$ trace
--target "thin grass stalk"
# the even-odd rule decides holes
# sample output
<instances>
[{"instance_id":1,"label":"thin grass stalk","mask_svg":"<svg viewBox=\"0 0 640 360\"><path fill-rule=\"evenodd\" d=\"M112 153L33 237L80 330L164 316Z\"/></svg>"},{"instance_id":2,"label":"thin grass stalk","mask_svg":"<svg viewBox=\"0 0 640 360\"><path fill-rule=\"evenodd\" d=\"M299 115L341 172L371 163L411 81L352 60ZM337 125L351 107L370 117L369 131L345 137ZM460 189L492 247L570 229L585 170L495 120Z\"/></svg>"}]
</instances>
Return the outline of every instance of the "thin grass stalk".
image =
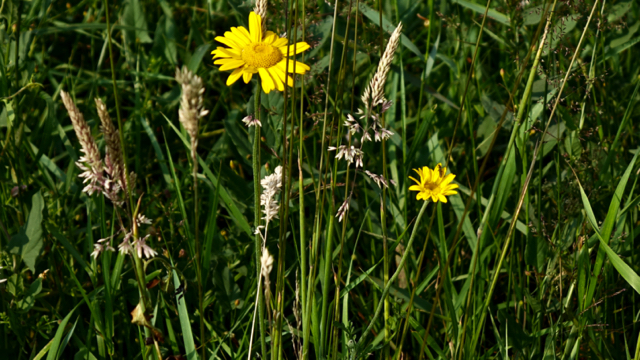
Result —
<instances>
[{"instance_id":1,"label":"thin grass stalk","mask_svg":"<svg viewBox=\"0 0 640 360\"><path fill-rule=\"evenodd\" d=\"M327 326L328 330L322 333L328 337L323 343L329 341L326 346L327 349L332 349L334 358L337 354L337 343L336 339L339 329L334 327L333 323L339 321L339 295L341 279L341 268L344 240L346 232L346 221L343 221L340 242L337 278L334 277L335 288L334 291L334 322ZM354 0L350 0L347 10L347 20L344 38L345 40L341 57L338 79L338 85L336 89L335 106L335 110L331 120L333 124L338 118L338 123L340 123L343 102L345 83L344 79L346 71L346 64L349 38L348 35L351 23L351 11ZM331 186L332 199L335 199L336 191L336 186L339 160L334 158ZM325 304L323 300L323 319L322 324L326 324L331 317L332 309L327 309L325 314ZM347 166L346 171L345 190L349 189L349 166ZM342 128L340 125L336 139L342 139ZM327 281L327 272L328 268L325 268L325 281ZM327 262L332 265L332 255ZM351 145L351 133L347 142ZM334 217L332 208L332 217ZM331 282L326 282L327 285Z\"/></svg>"},{"instance_id":2,"label":"thin grass stalk","mask_svg":"<svg viewBox=\"0 0 640 360\"><path fill-rule=\"evenodd\" d=\"M344 79L347 66L346 59L349 46L349 38L348 36L351 23L351 13L354 0L350 0L347 12L347 22L345 30L345 41L342 54L339 79L338 83L342 85L336 100L336 109L334 117L341 117L345 83ZM334 324L340 321L340 292L342 271L342 263L347 220L345 219L342 223L342 227L341 231L337 275L334 280L335 281L334 300ZM332 350L332 358L335 360L337 356L339 333L340 329L337 327L333 327L333 337L330 338L330 347ZM347 191L349 188L350 176L349 165L346 169L345 188L345 196L347 196ZM352 140L352 135L348 131L348 145L351 146ZM335 178L337 175L337 171L334 171L334 179L332 182L335 190ZM339 133L337 139L342 139ZM335 162L337 168L337 158ZM353 39L355 44L356 38Z\"/></svg>"},{"instance_id":3,"label":"thin grass stalk","mask_svg":"<svg viewBox=\"0 0 640 360\"><path fill-rule=\"evenodd\" d=\"M323 352L331 347L329 342L332 332L333 322L329 323L330 316L331 312L329 308L329 298L333 260L334 234L335 216L336 212L335 207L336 187L339 159L335 158L330 175L330 184L329 188L330 194L330 214L329 225L327 229L325 252L325 263L323 285L323 293L321 313L321 347L322 351L321 356L327 355ZM331 128L329 140L334 139L333 135L334 129L333 125L341 112L341 102L340 98L343 94L344 85L343 81L345 66L346 52L343 51L338 72L338 84L336 88L334 103L334 111L331 120ZM338 126L335 138L339 140L342 138L342 126ZM343 84L340 88L339 84ZM329 91L327 87L327 95ZM329 163L327 160L327 168ZM327 187L325 186L325 192Z\"/></svg>"},{"instance_id":4,"label":"thin grass stalk","mask_svg":"<svg viewBox=\"0 0 640 360\"><path fill-rule=\"evenodd\" d=\"M290 189L290 176L286 176L291 173L291 146L288 145L286 128L288 104L288 86L285 84L283 95L284 100L282 121L283 125L282 138L282 145L283 149L282 156L283 161L282 168L282 177L285 188L282 194L280 212L280 224L278 266L275 297L276 299L276 305L275 320L272 329L272 360L282 359L282 327L284 304L284 281L286 246L286 231L288 223L288 197ZM289 7L289 11L285 11L285 24L288 36L287 35L288 46L291 45L291 13L293 10L293 2L287 1L285 7ZM295 87L295 50L296 46L294 42L293 60L294 85ZM289 74L289 60L285 64L285 74ZM292 115L291 138L293 140L293 123L294 119ZM287 149L289 149L289 157L287 160ZM292 100L292 107L296 101ZM294 41L296 38L294 34Z\"/></svg>"},{"instance_id":5,"label":"thin grass stalk","mask_svg":"<svg viewBox=\"0 0 640 360\"><path fill-rule=\"evenodd\" d=\"M301 279L300 283L301 291L301 307L303 330L303 341L302 360L306 360L308 351L309 340L306 323L308 318L307 307L307 286L306 282L308 265L307 262L308 242L306 236L305 216L303 172L302 167L303 152L304 126L304 77L300 77L301 86L300 95L300 111L298 132L299 136L298 163L299 179L298 187L299 199L299 223L300 245L300 259ZM306 39L306 0L302 0L302 39ZM301 58L304 62L304 56L302 53Z\"/></svg>"},{"instance_id":6,"label":"thin grass stalk","mask_svg":"<svg viewBox=\"0 0 640 360\"><path fill-rule=\"evenodd\" d=\"M474 355L480 331L483 326L484 318L497 283L497 279L505 257L509 248L510 242L516 222L514 221L510 226L502 250L499 261L492 280L490 289L488 293L480 315L479 322L472 344L472 355ZM581 36L560 88L553 108L548 119L544 130L542 134L546 134L554 114L561 99L562 93L572 69L573 65L578 54L589 25L594 13L599 0L595 0L590 14L588 18ZM542 138L537 141L534 151L532 162L524 185L521 192L517 207L512 218L517 219L520 211L535 167L536 159L542 143ZM598 275L602 265L602 259L599 263L598 260L604 257L604 252L599 252L594 267L594 276ZM591 296L587 295L587 304ZM550 17L554 14L552 10Z\"/></svg>"},{"instance_id":7,"label":"thin grass stalk","mask_svg":"<svg viewBox=\"0 0 640 360\"><path fill-rule=\"evenodd\" d=\"M358 24L359 6L360 0L356 0L355 16L354 21L354 34L353 49L352 70L352 74L356 74L357 63L356 63L358 31ZM355 76L352 76L351 91L350 113L354 113L355 95ZM343 317L342 322L346 329L348 326L348 320L347 316L348 312L348 295L344 298ZM348 340L345 335L342 338L343 350L343 354L347 353ZM351 269L352 259L347 277L347 285L348 285L351 273ZM343 241L346 233L346 222L343 228L343 232L341 242ZM347 170L347 179L345 189L348 189L349 173ZM349 146L351 146L351 133L349 137L350 141ZM367 216L369 210L368 207L365 216ZM335 292L338 294L340 293L339 289ZM357 246L358 238L357 240L355 246ZM364 224L361 224L361 229ZM337 347L335 352L337 353ZM349 13L350 16L351 11Z\"/></svg>"},{"instance_id":8,"label":"thin grass stalk","mask_svg":"<svg viewBox=\"0 0 640 360\"><path fill-rule=\"evenodd\" d=\"M196 256L196 272L198 283L198 305L201 319L200 324L200 329L201 353L202 359L205 359L206 353L206 348L205 344L207 343L205 330L204 307L204 297L202 275L202 251L199 240L199 222L198 189L198 181L197 177L198 169L198 164L196 148L193 138L191 144L192 148L191 152L192 162L193 189L194 205L194 233Z\"/></svg>"},{"instance_id":9,"label":"thin grass stalk","mask_svg":"<svg viewBox=\"0 0 640 360\"><path fill-rule=\"evenodd\" d=\"M417 233L418 228L423 215L430 201L425 200L415 221L411 236L408 242L404 253L396 270L389 280L388 284L384 287L381 298L378 302L375 313L371 318L368 326L359 339L356 349L356 357L364 350L365 345L365 341L368 335L372 330L376 320L382 311L385 296L389 293L391 285L396 280L400 273L409 256L409 254Z\"/></svg>"},{"instance_id":10,"label":"thin grass stalk","mask_svg":"<svg viewBox=\"0 0 640 360\"><path fill-rule=\"evenodd\" d=\"M469 211L470 206L480 182L479 176L475 181L461 217L451 246L445 268L448 268L452 260L453 251L457 245L464 221ZM488 160L497 140L497 134L502 127L506 117L507 112L507 108L505 107L495 131L488 149L478 173L483 174L487 165ZM442 288L438 287L436 291L436 301L433 302L428 321L421 346L419 360L421 360L424 354L424 348L426 341L432 322L435 311L435 307L438 302L439 296ZM529 50L523 61L522 67L517 77L509 94L508 104L511 103L522 78L533 49L529 47ZM503 172L501 167L496 178L495 183L499 183ZM542 30L542 23L540 23L534 38L538 38ZM489 206L484 210L489 213ZM482 237L481 235L477 241L481 241ZM491 198L488 205L492 205ZM492 195L496 192L494 188ZM479 231L479 235L483 234ZM477 253L473 256L478 256Z\"/></svg>"},{"instance_id":11,"label":"thin grass stalk","mask_svg":"<svg viewBox=\"0 0 640 360\"><path fill-rule=\"evenodd\" d=\"M383 285L385 289L389 282L389 269L388 248L386 232L386 222L384 208L386 195L386 191L383 187L380 202L380 218L383 240ZM388 296L383 293L384 311L384 336L385 344L383 348L384 358L388 360L390 357L390 351L389 347L390 337L389 316L390 316ZM382 58L384 46L384 38L382 26L382 17L383 9L382 0L378 0L379 26L379 41L380 57ZM387 178L386 168L387 163L386 158L386 142L383 138L381 146L383 161L383 176ZM382 126L385 127L385 115L381 114ZM372 99L370 103L374 103Z\"/></svg>"},{"instance_id":12,"label":"thin grass stalk","mask_svg":"<svg viewBox=\"0 0 640 360\"><path fill-rule=\"evenodd\" d=\"M107 24L107 38L110 61L113 91L116 109L116 114L120 139L122 145L122 154L124 166L124 175L126 188L127 206L128 211L131 218L130 220L132 224L134 241L138 239L137 228L135 224L135 219L137 215L137 211L133 212L133 207L132 192L133 184L130 183L127 156L124 139L124 134L120 110L117 87L115 67L112 46L111 28L108 3L108 0L103 0L105 15L105 20ZM146 279L143 265L141 259L133 255L136 277L143 306L145 305L145 312L151 308L151 301L146 290Z\"/></svg>"},{"instance_id":13,"label":"thin grass stalk","mask_svg":"<svg viewBox=\"0 0 640 360\"><path fill-rule=\"evenodd\" d=\"M250 334L249 342L249 346L247 355L247 359L249 360L251 359L253 342L254 338L255 323L256 317L258 311L259 295L261 294L262 290L262 274L258 279L258 283L255 302L254 308L254 312Z\"/></svg>"},{"instance_id":14,"label":"thin grass stalk","mask_svg":"<svg viewBox=\"0 0 640 360\"><path fill-rule=\"evenodd\" d=\"M326 150L326 140L327 118L329 99L329 91L331 83L332 61L329 61L327 80L325 91L326 91L322 133L321 137L320 160L318 170L320 177L319 185L316 189L316 204L313 239L316 249L319 245L319 238L320 238L322 218L324 209L324 195L326 187L326 181L322 181L326 178L326 173L323 169ZM335 0L332 29L330 43L329 59L333 59L336 24L336 20L338 9L338 0ZM314 266L309 281L308 292L313 293L312 287L315 285L315 274L318 261L318 250L314 251ZM327 235L327 243L332 242L331 235L331 222ZM323 305L326 300L324 299L329 295L323 292ZM309 301L308 308L311 308L311 301ZM321 348L323 344L315 344ZM320 332L325 332L321 327ZM324 323L321 320L320 324Z\"/></svg>"}]
</instances>

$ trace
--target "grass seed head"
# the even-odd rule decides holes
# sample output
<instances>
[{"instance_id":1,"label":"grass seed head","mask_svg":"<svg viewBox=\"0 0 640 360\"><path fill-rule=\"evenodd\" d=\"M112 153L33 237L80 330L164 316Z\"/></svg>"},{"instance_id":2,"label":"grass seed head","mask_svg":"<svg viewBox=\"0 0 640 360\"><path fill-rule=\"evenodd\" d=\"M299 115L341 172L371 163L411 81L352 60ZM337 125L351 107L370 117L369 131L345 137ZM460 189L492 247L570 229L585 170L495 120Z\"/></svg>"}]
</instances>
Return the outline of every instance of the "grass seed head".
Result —
<instances>
[{"instance_id":1,"label":"grass seed head","mask_svg":"<svg viewBox=\"0 0 640 360\"><path fill-rule=\"evenodd\" d=\"M365 90L365 95L362 100L367 104L370 99L372 103L371 106L375 106L384 102L385 102L384 95L384 85L396 50L398 46L402 28L402 23L399 23L390 38L379 64L376 72L370 83L371 94L369 99L368 93Z\"/></svg>"}]
</instances>

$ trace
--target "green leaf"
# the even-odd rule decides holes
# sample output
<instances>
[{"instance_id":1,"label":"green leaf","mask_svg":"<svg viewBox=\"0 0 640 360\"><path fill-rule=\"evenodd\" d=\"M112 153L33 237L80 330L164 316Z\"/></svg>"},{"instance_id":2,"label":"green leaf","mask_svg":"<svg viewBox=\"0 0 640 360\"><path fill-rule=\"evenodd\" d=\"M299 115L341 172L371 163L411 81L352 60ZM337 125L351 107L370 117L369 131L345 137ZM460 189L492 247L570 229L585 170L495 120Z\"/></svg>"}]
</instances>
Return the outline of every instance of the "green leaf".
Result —
<instances>
[{"instance_id":1,"label":"green leaf","mask_svg":"<svg viewBox=\"0 0 640 360\"><path fill-rule=\"evenodd\" d=\"M482 15L485 13L486 6L481 5L477 4L467 1L463 0L452 0L453 3L457 3L464 7L465 7L471 10ZM510 20L508 16L497 11L493 9L488 9L487 16L501 23L506 25L510 25Z\"/></svg>"},{"instance_id":2,"label":"green leaf","mask_svg":"<svg viewBox=\"0 0 640 360\"><path fill-rule=\"evenodd\" d=\"M58 354L61 347L61 343L63 339L63 336L66 326L72 315L77 308L83 302L80 302L75 308L70 311L60 323L57 330L53 340L52 341L50 349L46 360L54 360L58 359Z\"/></svg>"},{"instance_id":3,"label":"green leaf","mask_svg":"<svg viewBox=\"0 0 640 360\"><path fill-rule=\"evenodd\" d=\"M607 12L607 22L613 22L619 19L627 13L631 9L633 2L632 0L628 0L626 1L618 2L614 5L609 8Z\"/></svg>"},{"instance_id":4,"label":"green leaf","mask_svg":"<svg viewBox=\"0 0 640 360\"><path fill-rule=\"evenodd\" d=\"M602 239L600 239L600 244L606 253L611 263L614 267L627 282L640 294L640 278L635 271L628 266Z\"/></svg>"},{"instance_id":5,"label":"green leaf","mask_svg":"<svg viewBox=\"0 0 640 360\"><path fill-rule=\"evenodd\" d=\"M185 346L186 356L188 360L194 360L198 358L192 333L191 328L191 324L189 319L189 315L186 306L185 296L181 296L176 298L176 300L181 329L182 329L184 345ZM177 289L180 285L180 280L176 271L174 269L172 272L174 283Z\"/></svg>"},{"instance_id":6,"label":"green leaf","mask_svg":"<svg viewBox=\"0 0 640 360\"><path fill-rule=\"evenodd\" d=\"M538 5L540 6L536 6L528 8L523 11L523 24L526 25L534 25L539 23L541 19L543 11L544 11L544 6L542 5Z\"/></svg>"},{"instance_id":7,"label":"green leaf","mask_svg":"<svg viewBox=\"0 0 640 360\"><path fill-rule=\"evenodd\" d=\"M33 273L35 271L35 263L36 259L43 247L42 232L42 211L44 207L44 200L39 190L32 197L32 205L27 222L20 232L12 237L8 245L11 253L20 255L25 263Z\"/></svg>"},{"instance_id":8,"label":"green leaf","mask_svg":"<svg viewBox=\"0 0 640 360\"><path fill-rule=\"evenodd\" d=\"M615 224L621 201L628 181L640 151L636 151L635 155L630 162L619 182L610 204L606 219L602 228L602 237L608 244L614 226Z\"/></svg>"},{"instance_id":9,"label":"green leaf","mask_svg":"<svg viewBox=\"0 0 640 360\"><path fill-rule=\"evenodd\" d=\"M176 26L172 18L162 14L157 23L154 38L154 44L152 50L157 56L164 56L170 64L175 65L178 63L178 56L177 51L175 30Z\"/></svg>"},{"instance_id":10,"label":"green leaf","mask_svg":"<svg viewBox=\"0 0 640 360\"><path fill-rule=\"evenodd\" d=\"M146 20L144 17L144 13L139 0L129 0L125 7L123 15L123 23L135 29L132 31L126 31L127 36L131 38L127 40L134 42L137 40L141 43L151 43L152 41L148 33L148 29Z\"/></svg>"},{"instance_id":11,"label":"green leaf","mask_svg":"<svg viewBox=\"0 0 640 360\"><path fill-rule=\"evenodd\" d=\"M30 286L24 296L20 301L16 302L16 306L18 310L26 312L30 310L34 306L35 302L35 297L41 292L42 288L42 278L37 278Z\"/></svg>"},{"instance_id":12,"label":"green leaf","mask_svg":"<svg viewBox=\"0 0 640 360\"><path fill-rule=\"evenodd\" d=\"M210 47L210 44L205 43L197 47L196 49L191 56L190 61L189 59L188 67L191 71L195 73L198 69L201 63L203 58L208 51Z\"/></svg>"},{"instance_id":13,"label":"green leaf","mask_svg":"<svg viewBox=\"0 0 640 360\"><path fill-rule=\"evenodd\" d=\"M380 13L363 3L360 3L360 11L375 24L379 26L380 18ZM401 44L407 48L419 57L421 61L425 61L424 55L418 48L406 35L402 34L401 37ZM382 26L383 30L390 34L394 31L396 27L388 20L382 15Z\"/></svg>"}]
</instances>

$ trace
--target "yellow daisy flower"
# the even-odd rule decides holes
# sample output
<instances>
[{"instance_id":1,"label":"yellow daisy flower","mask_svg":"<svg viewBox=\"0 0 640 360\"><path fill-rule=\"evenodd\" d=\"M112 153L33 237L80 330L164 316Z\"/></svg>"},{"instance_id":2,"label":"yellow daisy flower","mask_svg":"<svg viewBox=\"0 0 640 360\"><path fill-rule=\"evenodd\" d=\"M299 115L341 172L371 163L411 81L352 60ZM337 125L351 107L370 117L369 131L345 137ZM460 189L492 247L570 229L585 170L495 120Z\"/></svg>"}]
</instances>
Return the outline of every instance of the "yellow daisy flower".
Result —
<instances>
[{"instance_id":1,"label":"yellow daisy flower","mask_svg":"<svg viewBox=\"0 0 640 360\"><path fill-rule=\"evenodd\" d=\"M419 169L413 169L418 173L420 180L418 180L410 176L410 179L416 182L416 185L412 185L409 190L414 191L418 191L416 198L418 200L427 200L431 199L434 203L439 201L447 204L447 200L446 196L458 194L454 189L458 188L458 184L451 184L456 175L450 174L446 175L446 167L444 167L439 163L433 170L426 166Z\"/></svg>"},{"instance_id":2,"label":"yellow daisy flower","mask_svg":"<svg viewBox=\"0 0 640 360\"><path fill-rule=\"evenodd\" d=\"M245 83L249 83L254 73L259 73L263 91L268 94L271 90L284 91L284 83L293 88L293 78L287 73L294 73L303 74L311 68L306 64L288 59L288 57L302 52L310 48L310 45L305 42L300 42L287 46L288 40L280 37L271 31L262 32L261 16L251 11L249 18L249 31L243 26L233 27L222 36L217 36L215 40L229 47L218 47L210 53L214 55L214 64L219 65L221 71L234 69L225 83L229 86L242 77Z\"/></svg>"}]
</instances>

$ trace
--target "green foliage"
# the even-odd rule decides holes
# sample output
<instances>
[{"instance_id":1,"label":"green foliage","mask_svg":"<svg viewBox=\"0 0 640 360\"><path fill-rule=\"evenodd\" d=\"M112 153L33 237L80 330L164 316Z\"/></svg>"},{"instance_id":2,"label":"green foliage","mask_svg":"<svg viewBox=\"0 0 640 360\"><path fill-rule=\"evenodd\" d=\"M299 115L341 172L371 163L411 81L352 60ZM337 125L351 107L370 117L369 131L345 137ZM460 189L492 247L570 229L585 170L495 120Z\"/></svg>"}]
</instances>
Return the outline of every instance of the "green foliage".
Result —
<instances>
[{"instance_id":1,"label":"green foliage","mask_svg":"<svg viewBox=\"0 0 640 360\"><path fill-rule=\"evenodd\" d=\"M0 7L0 349L0 358L23 359L349 359L372 357L383 359L640 359L639 295L640 167L639 97L640 7L636 1L512 1L446 0L268 1L268 30L312 46L296 58L312 67L285 93L275 91L256 97L260 77L226 86L228 73L213 65L209 53L221 45L214 38L246 23L255 1L199 1L151 0L57 2L48 0L5 0ZM93 98L101 98L122 136L127 169L137 175L130 198L119 208L99 192L87 194L76 162L84 155L60 95L66 90L83 114L103 159L107 146ZM380 62L380 56L399 21L404 29L383 91L392 104L379 120L393 134L386 142L361 142L362 130L351 135L343 124L364 107L361 98ZM204 81L204 107L210 111L199 123L196 157L191 157L192 140L178 118L182 89L174 78L176 68L186 66ZM414 168L445 164L460 188L446 203L425 207L409 189ZM255 219L254 185L281 165L286 176L278 196L279 216L270 222L265 242L254 232L265 220ZM145 214L152 222L134 227L158 254L150 260L122 254L117 250L133 226L133 214ZM327 147L363 146L363 168L356 170ZM267 278L260 276L260 245L275 258ZM258 134L241 120L258 112L262 125ZM97 243L114 248L91 257ZM349 209L341 220L336 215L346 198ZM382 186L363 170L384 178L389 187ZM556 6L545 38L545 27L552 4Z\"/></svg>"}]
</instances>

